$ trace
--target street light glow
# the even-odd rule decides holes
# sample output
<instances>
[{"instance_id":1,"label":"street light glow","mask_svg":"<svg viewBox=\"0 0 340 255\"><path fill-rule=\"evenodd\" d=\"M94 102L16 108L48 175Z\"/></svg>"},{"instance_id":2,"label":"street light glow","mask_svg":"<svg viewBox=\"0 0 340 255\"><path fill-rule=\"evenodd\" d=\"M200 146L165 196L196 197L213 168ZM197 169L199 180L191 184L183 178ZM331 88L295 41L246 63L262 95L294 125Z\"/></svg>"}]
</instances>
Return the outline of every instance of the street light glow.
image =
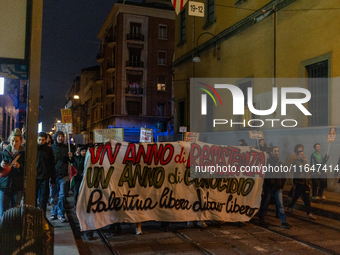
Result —
<instances>
[{"instance_id":1,"label":"street light glow","mask_svg":"<svg viewBox=\"0 0 340 255\"><path fill-rule=\"evenodd\" d=\"M57 123L61 123L61 121L59 120L57 120Z\"/></svg>"},{"instance_id":2,"label":"street light glow","mask_svg":"<svg viewBox=\"0 0 340 255\"><path fill-rule=\"evenodd\" d=\"M74 99L79 99L79 95L74 95Z\"/></svg>"}]
</instances>

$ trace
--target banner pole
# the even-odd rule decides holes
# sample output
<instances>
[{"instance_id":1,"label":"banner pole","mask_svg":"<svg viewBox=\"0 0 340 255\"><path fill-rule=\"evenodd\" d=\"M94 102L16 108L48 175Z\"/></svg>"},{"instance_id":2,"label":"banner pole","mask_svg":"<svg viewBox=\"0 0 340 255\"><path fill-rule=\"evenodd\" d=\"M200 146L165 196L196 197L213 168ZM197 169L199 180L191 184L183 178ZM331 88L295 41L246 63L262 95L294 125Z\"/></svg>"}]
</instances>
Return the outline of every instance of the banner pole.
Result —
<instances>
[{"instance_id":1,"label":"banner pole","mask_svg":"<svg viewBox=\"0 0 340 255\"><path fill-rule=\"evenodd\" d=\"M69 133L67 124L65 124L67 133L68 149L68 151L71 152L70 150L70 146Z\"/></svg>"},{"instance_id":2,"label":"banner pole","mask_svg":"<svg viewBox=\"0 0 340 255\"><path fill-rule=\"evenodd\" d=\"M329 142L328 151L327 153L329 156L330 144Z\"/></svg>"}]
</instances>

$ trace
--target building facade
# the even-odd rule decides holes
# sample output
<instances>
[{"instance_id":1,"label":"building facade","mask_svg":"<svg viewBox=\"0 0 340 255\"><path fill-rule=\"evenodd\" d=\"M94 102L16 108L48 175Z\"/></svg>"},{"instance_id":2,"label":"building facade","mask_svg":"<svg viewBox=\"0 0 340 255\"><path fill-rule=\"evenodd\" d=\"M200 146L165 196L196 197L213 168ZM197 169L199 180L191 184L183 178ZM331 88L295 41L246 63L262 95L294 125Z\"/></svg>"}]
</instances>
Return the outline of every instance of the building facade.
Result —
<instances>
[{"instance_id":1,"label":"building facade","mask_svg":"<svg viewBox=\"0 0 340 255\"><path fill-rule=\"evenodd\" d=\"M339 66L340 47L337 42L339 35L334 32L339 21L337 1L279 0L261 0L257 1L243 0L226 1L222 0L205 0L205 18L195 17L187 15L189 7L187 3L176 18L176 41L174 66L175 76L174 80L175 100L175 131L181 126L187 126L189 130L201 132L202 141L208 141L221 144L238 145L238 139L245 138L249 144L255 146L256 140L250 140L247 131L256 129L263 131L267 144L279 146L282 160L293 153L295 143L302 143L305 147L305 154L309 156L313 151L313 144L317 142L322 146L322 154L326 154L328 146L330 157L329 164L336 165L339 157L340 142L336 139L332 144L327 143L327 132L329 126L340 126L339 109L340 103L337 99L340 93L339 78L340 72ZM208 109L208 116L190 116L195 107L200 109L199 102L190 102L190 78L193 85L197 83L198 78L227 78L229 83L239 88L247 98L248 88L252 88L252 107L259 110L269 110L273 104L272 91L277 88L279 99L277 109L269 115L261 116L251 113L245 97L243 115L237 117L233 113L233 98L231 92L221 98L223 106L218 103L216 107ZM287 106L286 115L282 114L280 98L283 87L307 89L312 97L303 105L312 115L306 115L294 105ZM279 124L273 127L271 122L266 122L265 119L279 119L278 124L284 119L294 119L297 123L296 127L288 129ZM220 116L229 121L228 125L213 125L213 116ZM264 126L252 128L247 121L253 119L264 121ZM295 93L291 98L304 98L303 94ZM329 180L328 184L334 189L340 189ZM230 120L235 122L246 123L230 126ZM190 127L196 123L202 123L201 126ZM211 131L215 132L212 136L206 135Z\"/></svg>"},{"instance_id":2,"label":"building facade","mask_svg":"<svg viewBox=\"0 0 340 255\"><path fill-rule=\"evenodd\" d=\"M105 129L109 127L124 128L127 140L138 142L140 127L155 128L155 122L162 122L165 127L172 116L173 79L172 64L174 52L174 42L175 14L171 5L168 1L145 1L141 4L127 4L115 3L97 36L101 41L101 48L96 60L100 63L100 73L103 79L101 90L100 104L98 110L97 121L93 123L91 129ZM164 132L169 133L166 128Z\"/></svg>"}]
</instances>

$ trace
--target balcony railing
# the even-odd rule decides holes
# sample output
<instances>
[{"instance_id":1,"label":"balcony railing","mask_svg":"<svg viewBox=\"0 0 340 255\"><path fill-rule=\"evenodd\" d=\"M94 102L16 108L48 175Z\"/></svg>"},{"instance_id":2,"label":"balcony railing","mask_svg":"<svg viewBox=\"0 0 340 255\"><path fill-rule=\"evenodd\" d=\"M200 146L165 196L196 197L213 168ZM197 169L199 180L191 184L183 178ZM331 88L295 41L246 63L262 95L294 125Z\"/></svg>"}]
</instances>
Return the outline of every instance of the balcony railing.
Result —
<instances>
[{"instance_id":1,"label":"balcony railing","mask_svg":"<svg viewBox=\"0 0 340 255\"><path fill-rule=\"evenodd\" d=\"M140 34L127 34L127 40L143 41L144 41L144 35Z\"/></svg>"},{"instance_id":2,"label":"balcony railing","mask_svg":"<svg viewBox=\"0 0 340 255\"><path fill-rule=\"evenodd\" d=\"M143 95L143 88L137 87L137 88L135 87L129 86L125 88L125 94L139 95Z\"/></svg>"},{"instance_id":3,"label":"balcony railing","mask_svg":"<svg viewBox=\"0 0 340 255\"><path fill-rule=\"evenodd\" d=\"M139 68L144 68L144 62L142 61L132 61L128 60L127 62L126 60L126 67Z\"/></svg>"}]
</instances>

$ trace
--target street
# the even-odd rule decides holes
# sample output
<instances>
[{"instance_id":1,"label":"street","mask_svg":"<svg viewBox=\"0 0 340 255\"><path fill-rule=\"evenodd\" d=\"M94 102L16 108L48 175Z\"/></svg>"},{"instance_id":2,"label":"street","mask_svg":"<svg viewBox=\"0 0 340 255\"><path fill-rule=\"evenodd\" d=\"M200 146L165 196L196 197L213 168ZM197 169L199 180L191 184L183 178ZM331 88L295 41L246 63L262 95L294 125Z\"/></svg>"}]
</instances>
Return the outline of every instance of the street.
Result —
<instances>
[{"instance_id":1,"label":"street","mask_svg":"<svg viewBox=\"0 0 340 255\"><path fill-rule=\"evenodd\" d=\"M142 224L143 235L135 235L135 231L134 224L122 224L122 233L112 232L107 227L100 231L96 231L94 235L95 239L90 241L86 239L86 235L79 235L79 229L74 212L70 214L75 222L71 224L81 238L81 242L77 242L80 246L78 248L81 254L181 254L276 254L337 254L340 247L339 232L340 234L340 225L339 221L318 216L316 222L308 219L303 211L294 210L293 215L288 215L288 222L292 225L292 229L284 229L280 227L280 221L275 216L274 206L271 204L265 218L265 225L260 225L256 216L248 223L241 227L236 223L227 223L220 225L213 222L207 222L209 227L206 229L201 229L197 227L192 228L188 228L185 223L171 223L168 233L160 231L160 223L156 222L147 222ZM105 238L108 243L103 243Z\"/></svg>"}]
</instances>

